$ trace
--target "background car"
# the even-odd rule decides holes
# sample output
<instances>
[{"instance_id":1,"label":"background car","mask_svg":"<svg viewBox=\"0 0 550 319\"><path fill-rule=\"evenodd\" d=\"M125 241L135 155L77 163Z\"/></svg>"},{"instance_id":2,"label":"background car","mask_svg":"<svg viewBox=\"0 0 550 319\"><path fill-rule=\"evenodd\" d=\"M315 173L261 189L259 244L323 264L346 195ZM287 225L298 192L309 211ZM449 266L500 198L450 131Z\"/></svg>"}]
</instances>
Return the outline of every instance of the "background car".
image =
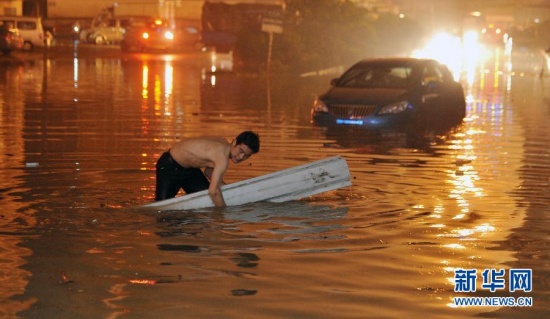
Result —
<instances>
[{"instance_id":1,"label":"background car","mask_svg":"<svg viewBox=\"0 0 550 319\"><path fill-rule=\"evenodd\" d=\"M135 21L126 28L126 32L121 43L121 51L138 51L161 50L177 50L197 48L200 42L200 32L195 26L178 26L173 27L170 23L161 19L150 19L143 21Z\"/></svg>"},{"instance_id":2,"label":"background car","mask_svg":"<svg viewBox=\"0 0 550 319\"><path fill-rule=\"evenodd\" d=\"M430 59L404 58L379 58L360 61L347 70L341 77L331 81L331 88L315 100L311 112L313 122L318 125L325 126L339 125L344 126L348 125L374 129L383 128L398 128L413 125L421 127L435 123L460 123L464 117L466 104L463 88L454 78L446 66Z\"/></svg>"},{"instance_id":3,"label":"background car","mask_svg":"<svg viewBox=\"0 0 550 319\"><path fill-rule=\"evenodd\" d=\"M4 55L8 55L14 50L22 50L24 43L23 37L17 32L17 29L9 29L3 26L0 29L0 52Z\"/></svg>"},{"instance_id":4,"label":"background car","mask_svg":"<svg viewBox=\"0 0 550 319\"><path fill-rule=\"evenodd\" d=\"M161 19L150 19L143 21L136 21L128 25L123 39L121 42L121 51L146 51L150 49L171 49L174 45L174 38L175 30L165 21Z\"/></svg>"},{"instance_id":5,"label":"background car","mask_svg":"<svg viewBox=\"0 0 550 319\"><path fill-rule=\"evenodd\" d=\"M90 29L86 30L83 34L86 38L86 42L90 43L99 44L116 44L120 43L124 36L127 27L131 24L133 20L138 18L128 17L117 17L115 18L110 18L98 21L95 21Z\"/></svg>"},{"instance_id":6,"label":"background car","mask_svg":"<svg viewBox=\"0 0 550 319\"><path fill-rule=\"evenodd\" d=\"M6 16L0 16L0 23L2 26L6 26L11 30L15 31L24 39L23 50L29 51L37 47L42 47L46 45L45 36L41 18L39 17Z\"/></svg>"}]
</instances>

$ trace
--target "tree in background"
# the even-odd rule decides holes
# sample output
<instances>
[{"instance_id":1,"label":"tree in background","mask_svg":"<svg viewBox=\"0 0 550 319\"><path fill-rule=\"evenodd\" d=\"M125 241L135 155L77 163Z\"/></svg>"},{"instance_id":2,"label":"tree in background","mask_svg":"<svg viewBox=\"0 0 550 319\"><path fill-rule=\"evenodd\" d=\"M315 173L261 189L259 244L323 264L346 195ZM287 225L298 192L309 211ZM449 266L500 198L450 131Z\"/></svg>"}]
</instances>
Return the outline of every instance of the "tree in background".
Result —
<instances>
[{"instance_id":1,"label":"tree in background","mask_svg":"<svg viewBox=\"0 0 550 319\"><path fill-rule=\"evenodd\" d=\"M400 55L410 52L423 36L423 32L417 23L408 19L403 19L391 14L380 14L360 7L348 0L287 0L286 10L281 18L283 25L283 33L274 35L271 71L276 72L308 72L336 67L347 67L363 58L377 56ZM230 34L234 39L232 46L237 71L250 72L263 72L266 68L269 35L261 30L261 23L269 9L257 10L249 5L236 5L217 8L215 4L210 4L209 12L220 11L212 21L220 21L221 17L239 14L240 19L224 19L231 22L234 27ZM239 21L237 26L235 21Z\"/></svg>"},{"instance_id":2,"label":"tree in background","mask_svg":"<svg viewBox=\"0 0 550 319\"><path fill-rule=\"evenodd\" d=\"M304 72L329 68L337 66L347 67L363 58L378 56L401 55L408 53L420 43L424 33L418 23L408 19L404 19L392 14L379 14L357 6L350 1L332 0L288 0L283 34L275 37L273 59L279 68Z\"/></svg>"}]
</instances>

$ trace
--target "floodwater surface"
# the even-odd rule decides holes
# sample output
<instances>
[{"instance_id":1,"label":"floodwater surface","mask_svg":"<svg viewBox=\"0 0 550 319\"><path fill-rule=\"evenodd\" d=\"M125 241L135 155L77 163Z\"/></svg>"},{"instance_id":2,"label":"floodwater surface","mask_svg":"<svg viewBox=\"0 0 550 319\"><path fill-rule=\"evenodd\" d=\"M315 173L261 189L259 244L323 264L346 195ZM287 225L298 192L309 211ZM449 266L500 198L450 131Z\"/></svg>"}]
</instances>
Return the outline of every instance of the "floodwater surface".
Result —
<instances>
[{"instance_id":1,"label":"floodwater surface","mask_svg":"<svg viewBox=\"0 0 550 319\"><path fill-rule=\"evenodd\" d=\"M516 318L542 318L550 316L549 244L550 182L550 77L527 71L478 70L473 81L463 81L468 98L467 116L461 125L436 131L402 133L389 131L375 133L349 129L334 131L310 125L309 109L315 95L327 88L330 78L273 76L268 86L265 77L209 72L208 60L201 53L171 54L83 54L75 50L74 54L22 56L0 60L0 277L0 316L4 318ZM153 201L156 159L178 140L199 135L218 135L230 140L243 130L255 130L261 135L261 151L243 163L231 166L224 180L234 182L339 154L348 161L353 186L288 203L258 203L216 211L212 209L163 212L139 210L135 207ZM457 307L453 297L512 297L533 302L529 307L496 306ZM532 269L532 290L510 291L508 273L513 269ZM476 291L455 291L455 269L477 270ZM482 287L484 269L505 269L504 287L493 291Z\"/></svg>"}]
</instances>

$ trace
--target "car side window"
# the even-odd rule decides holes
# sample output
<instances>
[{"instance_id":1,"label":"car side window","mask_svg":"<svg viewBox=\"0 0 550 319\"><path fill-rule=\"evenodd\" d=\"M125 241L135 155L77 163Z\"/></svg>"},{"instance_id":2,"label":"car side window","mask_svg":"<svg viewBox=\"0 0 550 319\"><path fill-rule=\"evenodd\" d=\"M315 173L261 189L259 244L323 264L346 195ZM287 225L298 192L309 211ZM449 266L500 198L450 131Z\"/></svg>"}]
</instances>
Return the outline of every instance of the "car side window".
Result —
<instances>
[{"instance_id":1,"label":"car side window","mask_svg":"<svg viewBox=\"0 0 550 319\"><path fill-rule=\"evenodd\" d=\"M429 84L434 85L440 84L444 82L444 78L442 73L439 69L432 65L427 65L429 66L424 67L422 77L422 85L426 86Z\"/></svg>"},{"instance_id":2,"label":"car side window","mask_svg":"<svg viewBox=\"0 0 550 319\"><path fill-rule=\"evenodd\" d=\"M7 25L8 28L14 28L15 26L14 21L4 20L3 22L2 20L2 25Z\"/></svg>"},{"instance_id":3,"label":"car side window","mask_svg":"<svg viewBox=\"0 0 550 319\"><path fill-rule=\"evenodd\" d=\"M36 28L36 23L34 22L21 21L17 23L17 28L21 30L35 30Z\"/></svg>"}]
</instances>

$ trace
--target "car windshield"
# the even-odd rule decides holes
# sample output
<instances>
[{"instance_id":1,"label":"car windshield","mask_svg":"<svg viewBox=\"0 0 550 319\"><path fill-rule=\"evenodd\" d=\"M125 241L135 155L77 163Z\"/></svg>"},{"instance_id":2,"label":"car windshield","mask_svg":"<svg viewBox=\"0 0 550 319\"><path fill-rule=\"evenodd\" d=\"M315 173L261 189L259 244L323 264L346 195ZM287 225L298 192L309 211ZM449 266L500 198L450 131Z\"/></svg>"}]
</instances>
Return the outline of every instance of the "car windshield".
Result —
<instances>
[{"instance_id":1,"label":"car windshield","mask_svg":"<svg viewBox=\"0 0 550 319\"><path fill-rule=\"evenodd\" d=\"M338 81L338 86L342 87L363 88L397 88L404 89L408 88L409 78L412 68L409 66L398 66L376 65L357 65L344 74Z\"/></svg>"}]
</instances>

